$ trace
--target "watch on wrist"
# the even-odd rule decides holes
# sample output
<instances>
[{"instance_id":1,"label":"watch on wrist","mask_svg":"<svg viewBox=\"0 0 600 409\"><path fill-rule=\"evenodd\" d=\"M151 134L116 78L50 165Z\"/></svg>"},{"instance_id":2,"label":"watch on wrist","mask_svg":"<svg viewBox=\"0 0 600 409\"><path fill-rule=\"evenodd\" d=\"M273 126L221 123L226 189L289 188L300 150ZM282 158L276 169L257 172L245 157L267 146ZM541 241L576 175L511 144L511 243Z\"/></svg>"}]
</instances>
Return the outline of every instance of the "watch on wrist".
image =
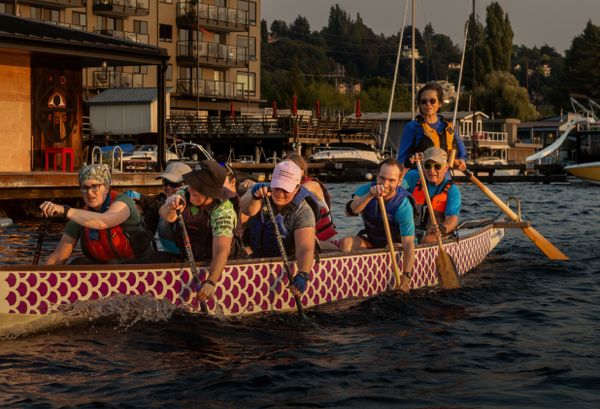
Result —
<instances>
[{"instance_id":1,"label":"watch on wrist","mask_svg":"<svg viewBox=\"0 0 600 409\"><path fill-rule=\"evenodd\" d=\"M63 211L62 216L66 218L68 218L68 212L71 208L71 207L67 205L63 205Z\"/></svg>"}]
</instances>

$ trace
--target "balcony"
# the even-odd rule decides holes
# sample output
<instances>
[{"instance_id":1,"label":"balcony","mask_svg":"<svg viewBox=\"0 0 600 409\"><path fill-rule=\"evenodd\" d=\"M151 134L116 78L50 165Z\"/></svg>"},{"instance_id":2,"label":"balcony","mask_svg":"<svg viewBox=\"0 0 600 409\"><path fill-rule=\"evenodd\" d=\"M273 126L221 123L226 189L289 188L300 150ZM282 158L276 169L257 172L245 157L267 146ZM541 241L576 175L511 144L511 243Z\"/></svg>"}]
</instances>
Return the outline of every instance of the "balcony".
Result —
<instances>
[{"instance_id":1,"label":"balcony","mask_svg":"<svg viewBox=\"0 0 600 409\"><path fill-rule=\"evenodd\" d=\"M148 0L94 0L93 8L93 12L98 15L119 18L133 16L147 16L149 13L149 5Z\"/></svg>"},{"instance_id":2,"label":"balcony","mask_svg":"<svg viewBox=\"0 0 600 409\"><path fill-rule=\"evenodd\" d=\"M127 40L135 42L140 43L148 44L149 40L148 34L142 34L130 32L120 31L122 30L104 29L100 30L95 30L95 34L96 33L113 37Z\"/></svg>"},{"instance_id":3,"label":"balcony","mask_svg":"<svg viewBox=\"0 0 600 409\"><path fill-rule=\"evenodd\" d=\"M199 42L179 41L177 45L177 62L182 65L187 66L195 66L198 64L215 68L222 68L245 67L248 62L248 49L249 48L208 42Z\"/></svg>"},{"instance_id":4,"label":"balcony","mask_svg":"<svg viewBox=\"0 0 600 409\"><path fill-rule=\"evenodd\" d=\"M479 147L484 148L504 148L508 147L508 134L505 132L498 132L482 131L484 132L479 132L473 135L468 135L460 136L467 147L473 146L473 139L477 140Z\"/></svg>"},{"instance_id":5,"label":"balcony","mask_svg":"<svg viewBox=\"0 0 600 409\"><path fill-rule=\"evenodd\" d=\"M244 84L242 83L220 81L208 80L200 80L185 78L177 80L177 93L183 96L203 97L216 98L231 99L235 98L240 99L245 99Z\"/></svg>"},{"instance_id":6,"label":"balcony","mask_svg":"<svg viewBox=\"0 0 600 409\"><path fill-rule=\"evenodd\" d=\"M190 28L194 29L199 26L201 30L204 29L222 32L241 32L248 31L249 27L247 11L205 4L200 4L189 2L177 2L177 25L184 28Z\"/></svg>"},{"instance_id":7,"label":"balcony","mask_svg":"<svg viewBox=\"0 0 600 409\"><path fill-rule=\"evenodd\" d=\"M35 7L43 7L53 9L78 8L86 6L87 0L20 0L18 3Z\"/></svg>"},{"instance_id":8,"label":"balcony","mask_svg":"<svg viewBox=\"0 0 600 409\"><path fill-rule=\"evenodd\" d=\"M143 74L135 73L128 73L115 71L101 70L93 71L93 88L101 89L114 88L134 88L143 87Z\"/></svg>"}]
</instances>

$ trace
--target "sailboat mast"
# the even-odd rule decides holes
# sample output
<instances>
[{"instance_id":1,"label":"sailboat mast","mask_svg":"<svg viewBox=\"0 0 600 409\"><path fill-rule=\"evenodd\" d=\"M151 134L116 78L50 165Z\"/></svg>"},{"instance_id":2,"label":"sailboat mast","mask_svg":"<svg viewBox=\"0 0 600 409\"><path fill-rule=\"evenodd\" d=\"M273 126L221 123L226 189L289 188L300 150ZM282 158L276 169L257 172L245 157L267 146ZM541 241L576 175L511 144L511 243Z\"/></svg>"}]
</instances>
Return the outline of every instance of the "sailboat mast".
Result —
<instances>
[{"instance_id":1,"label":"sailboat mast","mask_svg":"<svg viewBox=\"0 0 600 409\"><path fill-rule=\"evenodd\" d=\"M473 18L472 33L473 45L472 43L473 57L473 69L472 92L472 153L473 159L475 159L476 153L476 143L475 139L476 129L476 102L475 93L477 81L476 78L477 49L477 35L476 12L476 0L473 0L472 5L472 12Z\"/></svg>"},{"instance_id":2,"label":"sailboat mast","mask_svg":"<svg viewBox=\"0 0 600 409\"><path fill-rule=\"evenodd\" d=\"M412 115L411 118L414 119L415 117L415 100L416 96L415 73L415 37L416 31L415 27L416 19L416 0L412 0L412 24L411 47L411 62L412 82L411 80L412 85L411 98L411 111Z\"/></svg>"}]
</instances>

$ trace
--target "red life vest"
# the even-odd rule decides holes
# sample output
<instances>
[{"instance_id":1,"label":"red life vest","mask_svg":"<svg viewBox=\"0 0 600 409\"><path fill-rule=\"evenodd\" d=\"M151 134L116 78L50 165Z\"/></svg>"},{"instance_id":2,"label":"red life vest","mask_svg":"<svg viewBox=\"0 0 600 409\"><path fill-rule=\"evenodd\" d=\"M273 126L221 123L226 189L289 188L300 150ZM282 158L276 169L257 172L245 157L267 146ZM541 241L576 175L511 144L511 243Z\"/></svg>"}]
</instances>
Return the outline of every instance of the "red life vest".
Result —
<instances>
[{"instance_id":1,"label":"red life vest","mask_svg":"<svg viewBox=\"0 0 600 409\"><path fill-rule=\"evenodd\" d=\"M331 217L330 208L330 196L328 190L322 182L315 178L308 176L303 176L302 184L311 181L317 182L323 191L325 204L326 203L327 207L319 206L319 212L317 216L316 227L316 236L318 240L324 241L329 239L337 234L337 231Z\"/></svg>"},{"instance_id":2,"label":"red life vest","mask_svg":"<svg viewBox=\"0 0 600 409\"><path fill-rule=\"evenodd\" d=\"M104 263L114 259L130 259L135 257L135 253L129 240L121 225L110 228L98 230L85 227L82 226L81 245L83 253L88 257ZM110 206L110 205L120 193L111 189L109 194L100 211L105 212ZM93 211L86 204L84 210ZM91 238L97 234L97 237Z\"/></svg>"},{"instance_id":3,"label":"red life vest","mask_svg":"<svg viewBox=\"0 0 600 409\"><path fill-rule=\"evenodd\" d=\"M414 199L417 207L417 210L415 215L416 219L415 227L425 228L429 220L429 214L426 208L426 202L425 193L422 187L421 181L419 179L412 193ZM441 192L435 195L431 199L431 203L438 223L442 222L445 217L445 213L448 195L448 191L454 183L450 180L445 185Z\"/></svg>"}]
</instances>

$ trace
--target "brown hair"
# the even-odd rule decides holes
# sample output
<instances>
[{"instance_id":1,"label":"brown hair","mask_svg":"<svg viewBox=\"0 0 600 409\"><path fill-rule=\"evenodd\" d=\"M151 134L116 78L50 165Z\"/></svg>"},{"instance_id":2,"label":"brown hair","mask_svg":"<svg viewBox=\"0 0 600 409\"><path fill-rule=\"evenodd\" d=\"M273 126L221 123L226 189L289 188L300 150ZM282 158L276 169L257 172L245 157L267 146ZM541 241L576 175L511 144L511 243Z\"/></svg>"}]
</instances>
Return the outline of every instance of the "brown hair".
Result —
<instances>
[{"instance_id":1,"label":"brown hair","mask_svg":"<svg viewBox=\"0 0 600 409\"><path fill-rule=\"evenodd\" d=\"M403 169L403 165L394 158L387 158L380 162L377 168L377 175L379 175L381 168L386 165L389 166L394 166L398 167L399 170L402 175Z\"/></svg>"},{"instance_id":2,"label":"brown hair","mask_svg":"<svg viewBox=\"0 0 600 409\"><path fill-rule=\"evenodd\" d=\"M291 152L287 153L284 160L289 160L296 164L303 172L304 175L307 175L307 164L304 158L300 155L294 152Z\"/></svg>"}]
</instances>

